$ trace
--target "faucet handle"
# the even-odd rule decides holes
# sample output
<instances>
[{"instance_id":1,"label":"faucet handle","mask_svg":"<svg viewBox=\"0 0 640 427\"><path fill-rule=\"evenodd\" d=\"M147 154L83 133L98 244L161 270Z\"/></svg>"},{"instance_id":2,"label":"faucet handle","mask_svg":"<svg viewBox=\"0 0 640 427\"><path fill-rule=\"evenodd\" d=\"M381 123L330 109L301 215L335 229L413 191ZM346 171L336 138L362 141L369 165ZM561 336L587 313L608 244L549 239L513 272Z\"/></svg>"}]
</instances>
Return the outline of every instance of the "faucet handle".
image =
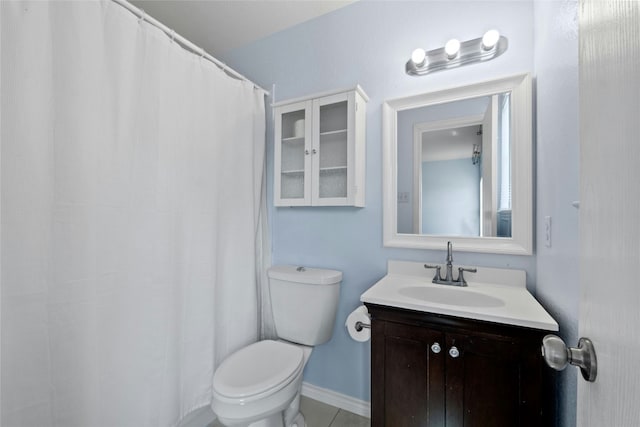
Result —
<instances>
[{"instance_id":1,"label":"faucet handle","mask_svg":"<svg viewBox=\"0 0 640 427\"><path fill-rule=\"evenodd\" d=\"M457 282L460 283L460 286L467 286L467 283L465 279L463 273L466 272L464 271L473 273L477 272L477 268L467 268L459 267L458 269L459 273L458 277Z\"/></svg>"},{"instance_id":2,"label":"faucet handle","mask_svg":"<svg viewBox=\"0 0 640 427\"><path fill-rule=\"evenodd\" d=\"M436 269L435 276L434 274L433 280L434 282L441 279L441 266L439 265L434 265L424 264L424 268L427 269Z\"/></svg>"}]
</instances>

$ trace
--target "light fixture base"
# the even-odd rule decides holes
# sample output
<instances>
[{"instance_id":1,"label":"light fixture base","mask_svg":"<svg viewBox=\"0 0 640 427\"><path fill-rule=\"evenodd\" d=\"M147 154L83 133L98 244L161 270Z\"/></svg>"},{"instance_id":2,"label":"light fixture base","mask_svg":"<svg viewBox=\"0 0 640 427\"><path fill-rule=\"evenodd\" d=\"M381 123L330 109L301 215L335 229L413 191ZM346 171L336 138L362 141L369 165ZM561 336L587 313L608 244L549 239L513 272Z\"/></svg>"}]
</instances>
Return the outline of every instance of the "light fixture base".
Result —
<instances>
[{"instance_id":1,"label":"light fixture base","mask_svg":"<svg viewBox=\"0 0 640 427\"><path fill-rule=\"evenodd\" d=\"M450 59L443 47L426 52L426 59L422 65L418 64L410 60L406 63L405 70L407 74L415 76L420 76L447 69L451 69L478 62L482 62L491 60L503 54L508 49L508 39L504 36L500 36L495 46L487 50L483 46L482 37L462 42L458 53L454 58Z\"/></svg>"}]
</instances>

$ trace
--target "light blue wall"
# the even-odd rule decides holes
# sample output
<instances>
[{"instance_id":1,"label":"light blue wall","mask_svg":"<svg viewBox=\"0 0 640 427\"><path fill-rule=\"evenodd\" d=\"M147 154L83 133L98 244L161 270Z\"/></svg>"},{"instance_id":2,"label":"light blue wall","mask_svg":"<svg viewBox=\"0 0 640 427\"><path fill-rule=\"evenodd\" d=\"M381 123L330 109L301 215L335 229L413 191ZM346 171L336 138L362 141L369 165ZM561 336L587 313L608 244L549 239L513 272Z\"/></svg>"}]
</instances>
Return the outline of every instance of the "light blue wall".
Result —
<instances>
[{"instance_id":1,"label":"light blue wall","mask_svg":"<svg viewBox=\"0 0 640 427\"><path fill-rule=\"evenodd\" d=\"M387 259L443 262L445 251L409 250L383 248L382 242L381 105L384 100L484 80L533 71L533 4L525 1L490 2L478 1L372 1L362 0L344 8L233 51L223 59L230 65L268 90L274 83L276 101L339 88L348 88L360 83L371 98L367 108L366 208L272 208L273 128L269 111L268 148L268 190L272 236L273 262L340 269L344 274L337 320L332 341L315 349L305 372L305 381L360 399L369 400L370 388L369 372L370 344L351 341L344 327L345 316L359 304L359 296L385 274ZM509 37L509 50L494 61L416 78L404 74L404 65L414 48L419 46L429 49L440 47L451 37L465 40L478 37L494 26ZM529 288L535 283L535 257L505 256L454 252L454 262L461 264L525 269Z\"/></svg>"},{"instance_id":2,"label":"light blue wall","mask_svg":"<svg viewBox=\"0 0 640 427\"><path fill-rule=\"evenodd\" d=\"M422 179L423 216L422 221L423 233L431 235L474 236L479 236L480 226L480 189L481 167L480 163L474 165L471 157L462 159L423 162Z\"/></svg>"},{"instance_id":3,"label":"light blue wall","mask_svg":"<svg viewBox=\"0 0 640 427\"><path fill-rule=\"evenodd\" d=\"M537 277L536 282L537 296L560 324L560 335L571 345L576 345L578 340L578 321L580 292L579 251L579 211L570 204L579 198L579 141L578 64L577 1L560 0L556 1L536 1L535 6L535 57L537 104L537 209L536 213L537 233ZM558 413L560 427L574 427L576 423L576 385L578 373L577 369L566 369L559 374ZM552 216L552 248L544 247L544 216Z\"/></svg>"}]
</instances>

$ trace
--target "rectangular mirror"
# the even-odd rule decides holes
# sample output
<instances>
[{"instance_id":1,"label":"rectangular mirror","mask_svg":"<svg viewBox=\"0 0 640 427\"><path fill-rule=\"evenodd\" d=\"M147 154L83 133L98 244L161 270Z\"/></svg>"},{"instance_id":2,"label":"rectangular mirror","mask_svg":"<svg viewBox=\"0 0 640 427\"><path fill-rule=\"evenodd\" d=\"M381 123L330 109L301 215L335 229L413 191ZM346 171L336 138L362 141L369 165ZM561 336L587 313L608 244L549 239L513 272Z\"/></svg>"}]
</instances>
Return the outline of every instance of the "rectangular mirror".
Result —
<instances>
[{"instance_id":1,"label":"rectangular mirror","mask_svg":"<svg viewBox=\"0 0 640 427\"><path fill-rule=\"evenodd\" d=\"M526 254L532 253L532 151L531 82L529 75L518 75L513 77L386 101L383 106L384 246L442 249L451 240L457 250L495 253Z\"/></svg>"}]
</instances>

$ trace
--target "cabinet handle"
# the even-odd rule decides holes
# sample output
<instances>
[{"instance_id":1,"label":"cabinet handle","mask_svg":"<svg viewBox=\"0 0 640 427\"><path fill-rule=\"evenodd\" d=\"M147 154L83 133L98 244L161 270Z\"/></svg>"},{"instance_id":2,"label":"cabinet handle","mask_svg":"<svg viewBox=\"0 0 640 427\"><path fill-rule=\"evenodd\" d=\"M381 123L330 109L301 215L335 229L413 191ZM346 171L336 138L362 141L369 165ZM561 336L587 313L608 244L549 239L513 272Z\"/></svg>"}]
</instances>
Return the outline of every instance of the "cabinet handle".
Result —
<instances>
[{"instance_id":1,"label":"cabinet handle","mask_svg":"<svg viewBox=\"0 0 640 427\"><path fill-rule=\"evenodd\" d=\"M459 357L460 354L458 348L454 346L452 346L449 351L449 355L453 358L455 358Z\"/></svg>"},{"instance_id":2,"label":"cabinet handle","mask_svg":"<svg viewBox=\"0 0 640 427\"><path fill-rule=\"evenodd\" d=\"M315 148L313 149L312 150L312 154L317 154L317 150Z\"/></svg>"},{"instance_id":3,"label":"cabinet handle","mask_svg":"<svg viewBox=\"0 0 640 427\"><path fill-rule=\"evenodd\" d=\"M441 347L439 343L437 342L436 342L431 345L431 349L433 353L437 354L441 352Z\"/></svg>"},{"instance_id":4,"label":"cabinet handle","mask_svg":"<svg viewBox=\"0 0 640 427\"><path fill-rule=\"evenodd\" d=\"M305 155L309 155L310 153L308 149L305 149Z\"/></svg>"}]
</instances>

